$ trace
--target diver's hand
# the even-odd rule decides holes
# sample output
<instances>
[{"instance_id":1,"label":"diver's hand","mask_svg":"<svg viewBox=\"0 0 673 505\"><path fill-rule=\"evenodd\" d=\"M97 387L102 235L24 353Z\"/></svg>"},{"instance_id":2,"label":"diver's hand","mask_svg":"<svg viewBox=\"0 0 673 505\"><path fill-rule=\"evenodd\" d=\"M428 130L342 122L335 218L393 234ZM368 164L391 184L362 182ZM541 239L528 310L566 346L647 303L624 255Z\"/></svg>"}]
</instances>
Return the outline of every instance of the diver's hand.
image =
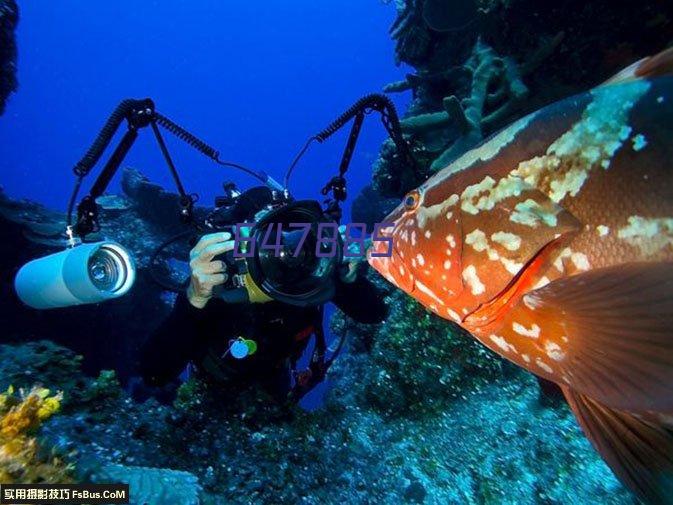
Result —
<instances>
[{"instance_id":1,"label":"diver's hand","mask_svg":"<svg viewBox=\"0 0 673 505\"><path fill-rule=\"evenodd\" d=\"M340 277L341 281L348 284L353 283L357 279L359 268L359 261L347 261L341 265L340 273Z\"/></svg>"},{"instance_id":2,"label":"diver's hand","mask_svg":"<svg viewBox=\"0 0 673 505\"><path fill-rule=\"evenodd\" d=\"M217 256L234 249L234 242L229 232L222 232L205 235L202 237L190 252L190 266L191 272L189 285L187 289L187 297L191 305L202 310L213 295L213 289L217 286L225 283L227 279L226 266L223 261L213 259Z\"/></svg>"}]
</instances>

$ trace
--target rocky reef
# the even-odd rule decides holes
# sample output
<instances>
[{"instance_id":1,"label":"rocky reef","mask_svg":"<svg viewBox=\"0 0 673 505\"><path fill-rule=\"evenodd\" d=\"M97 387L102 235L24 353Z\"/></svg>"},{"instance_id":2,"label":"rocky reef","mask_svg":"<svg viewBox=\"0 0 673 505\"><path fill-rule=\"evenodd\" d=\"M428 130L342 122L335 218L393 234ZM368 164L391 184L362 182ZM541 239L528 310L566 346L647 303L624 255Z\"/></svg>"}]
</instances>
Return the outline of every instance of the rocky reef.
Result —
<instances>
[{"instance_id":1,"label":"rocky reef","mask_svg":"<svg viewBox=\"0 0 673 505\"><path fill-rule=\"evenodd\" d=\"M560 2L533 2L529 0L473 0L462 2L447 0L396 0L398 16L390 31L396 42L396 61L414 67L403 80L389 84L384 90L391 93L411 92L414 100L401 122L421 166L420 173L432 173L442 168L489 135L521 116L554 101L597 85L624 67L645 56L656 53L673 43L673 5L653 0L638 2L623 2L567 0ZM374 189L385 196L399 196L411 188L399 186L400 171L408 168L398 166L390 154L392 146L385 144L375 166Z\"/></svg>"},{"instance_id":2,"label":"rocky reef","mask_svg":"<svg viewBox=\"0 0 673 505\"><path fill-rule=\"evenodd\" d=\"M15 0L0 0L0 115L4 112L5 104L8 97L12 92L16 90L18 84L16 77L17 51L15 39L15 29L19 18L17 5Z\"/></svg>"},{"instance_id":3,"label":"rocky reef","mask_svg":"<svg viewBox=\"0 0 673 505\"><path fill-rule=\"evenodd\" d=\"M49 381L52 392L62 391L62 411L44 422L38 443L60 458L76 481L104 482L116 478L131 483L132 503L220 504L247 503L560 503L589 502L632 503L632 499L588 444L567 408L542 406L534 378L476 347L449 323L440 322L396 293L388 294L394 310L388 323L380 326L374 336L338 315L333 324L337 332L348 332L349 348L329 377L332 387L324 406L312 412L277 406L258 391L244 391L234 401L224 402L207 385L191 379L181 386L173 405L161 405L153 399L137 404L124 393L113 372L103 372L96 379L81 374L78 355L49 342L0 346L0 390L31 387L37 380ZM415 340L417 332L422 336L422 345ZM44 375L45 365L53 372Z\"/></svg>"}]
</instances>

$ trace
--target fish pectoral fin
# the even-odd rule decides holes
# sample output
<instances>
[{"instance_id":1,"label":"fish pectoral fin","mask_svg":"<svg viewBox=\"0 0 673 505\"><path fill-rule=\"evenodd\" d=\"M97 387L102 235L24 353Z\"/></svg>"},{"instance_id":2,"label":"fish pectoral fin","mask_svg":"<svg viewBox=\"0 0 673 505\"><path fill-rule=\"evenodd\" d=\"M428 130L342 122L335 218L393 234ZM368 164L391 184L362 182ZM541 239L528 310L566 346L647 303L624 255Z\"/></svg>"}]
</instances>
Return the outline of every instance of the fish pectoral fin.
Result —
<instances>
[{"instance_id":1,"label":"fish pectoral fin","mask_svg":"<svg viewBox=\"0 0 673 505\"><path fill-rule=\"evenodd\" d=\"M591 398L563 386L564 394L584 433L618 478L636 494L647 503L666 504L673 503L673 432L668 427L649 418L642 418L628 412L611 409Z\"/></svg>"},{"instance_id":2,"label":"fish pectoral fin","mask_svg":"<svg viewBox=\"0 0 673 505\"><path fill-rule=\"evenodd\" d=\"M673 48L669 48L653 56L647 57L640 60L623 69L603 84L617 84L632 81L638 79L645 79L659 77L669 75L673 75Z\"/></svg>"},{"instance_id":3,"label":"fish pectoral fin","mask_svg":"<svg viewBox=\"0 0 673 505\"><path fill-rule=\"evenodd\" d=\"M673 412L673 263L633 263L594 270L555 281L524 296L524 302L542 329L540 337L542 344L557 352L551 353L563 383L611 407L636 412L652 411Z\"/></svg>"}]
</instances>

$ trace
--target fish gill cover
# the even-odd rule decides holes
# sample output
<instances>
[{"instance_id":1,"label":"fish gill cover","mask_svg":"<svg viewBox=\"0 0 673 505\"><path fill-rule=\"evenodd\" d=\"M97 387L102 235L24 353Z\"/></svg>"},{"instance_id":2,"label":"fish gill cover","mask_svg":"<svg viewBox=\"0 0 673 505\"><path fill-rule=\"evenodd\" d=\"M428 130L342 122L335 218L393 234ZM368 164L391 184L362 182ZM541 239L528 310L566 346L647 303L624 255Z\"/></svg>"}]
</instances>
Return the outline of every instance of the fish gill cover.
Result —
<instances>
[{"instance_id":1,"label":"fish gill cover","mask_svg":"<svg viewBox=\"0 0 673 505\"><path fill-rule=\"evenodd\" d=\"M628 503L634 499L593 450L558 391L482 347L457 326L435 316L373 272L366 274L384 294L390 310L385 322L373 326L356 323L337 310L329 322L331 336L348 335L347 348L330 372L328 394L310 410L279 406L258 388L243 388L224 402L218 389L193 377L180 385L173 399L133 399L128 392L136 376L139 347L171 310L175 298L151 281L149 258L155 247L182 229L173 217L179 197L131 168L125 168L118 193L100 200L102 229L98 236L116 240L132 251L140 274L132 292L115 302L38 313L19 304L11 281L20 264L63 247L64 211L0 192L0 260L2 265L0 319L3 323L0 368L3 444L12 443L12 454L0 456L0 475L10 482L131 482L131 503L334 503ZM386 8L396 10L391 28L400 79L385 86L386 92L412 95L401 124L425 173L433 173L511 121L554 100L592 87L642 56L658 52L673 39L672 8L656 1L616 4L606 1L537 2L530 0L482 0L472 3L435 0L396 0ZM378 223L418 181L400 165L391 141L385 141L376 160L371 184L363 188L352 209L353 221ZM17 17L14 3L0 1L1 53L0 91L15 89L12 31ZM187 263L186 250L169 249L175 261L162 267L165 275L180 275L176 265ZM2 172L28 178L17 165L4 165ZM386 38L385 27L369 27L371 37ZM20 431L12 427L23 418L28 420ZM386 9L372 0L370 9ZM11 116L0 118L11 129ZM295 114L312 114L309 106Z\"/></svg>"}]
</instances>

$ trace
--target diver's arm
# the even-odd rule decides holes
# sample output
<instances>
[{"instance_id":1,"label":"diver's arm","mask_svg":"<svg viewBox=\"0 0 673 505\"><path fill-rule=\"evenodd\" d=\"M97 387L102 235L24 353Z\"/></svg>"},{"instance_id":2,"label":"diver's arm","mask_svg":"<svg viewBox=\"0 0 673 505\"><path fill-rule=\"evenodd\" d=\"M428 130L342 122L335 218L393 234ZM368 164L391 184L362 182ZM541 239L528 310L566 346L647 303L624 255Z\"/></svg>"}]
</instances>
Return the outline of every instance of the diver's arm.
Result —
<instances>
[{"instance_id":1,"label":"diver's arm","mask_svg":"<svg viewBox=\"0 0 673 505\"><path fill-rule=\"evenodd\" d=\"M388 308L383 300L384 296L376 286L364 276L359 276L351 282L338 281L336 284L336 292L333 301L338 308L342 310L345 314L360 323L373 324L382 322L386 317L388 313Z\"/></svg>"},{"instance_id":2,"label":"diver's arm","mask_svg":"<svg viewBox=\"0 0 673 505\"><path fill-rule=\"evenodd\" d=\"M199 351L203 337L208 330L208 321L210 316L206 310L199 309L191 305L185 294L179 294L172 312L142 346L140 352L140 371L144 381L150 386L161 386L176 378L185 367L189 360L193 359Z\"/></svg>"}]
</instances>

